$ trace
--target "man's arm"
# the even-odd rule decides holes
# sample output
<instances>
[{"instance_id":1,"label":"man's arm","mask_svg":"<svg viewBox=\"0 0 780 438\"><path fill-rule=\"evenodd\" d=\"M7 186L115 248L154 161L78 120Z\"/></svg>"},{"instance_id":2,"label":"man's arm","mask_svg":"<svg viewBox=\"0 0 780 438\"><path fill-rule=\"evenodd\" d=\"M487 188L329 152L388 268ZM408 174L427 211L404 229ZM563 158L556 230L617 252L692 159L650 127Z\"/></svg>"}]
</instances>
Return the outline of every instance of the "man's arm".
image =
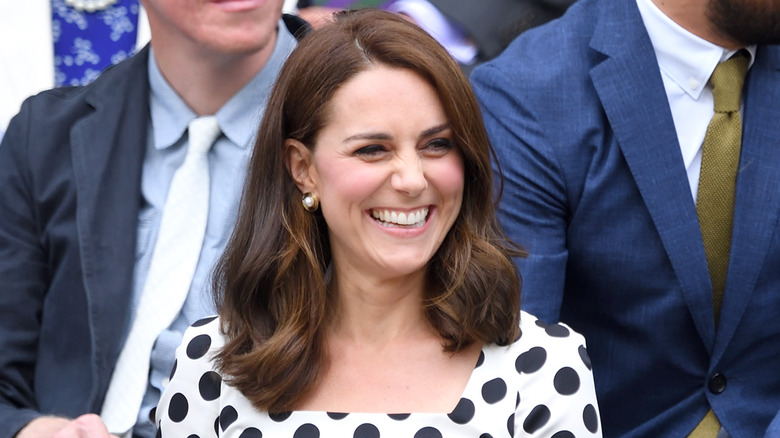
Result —
<instances>
[{"instance_id":1,"label":"man's arm","mask_svg":"<svg viewBox=\"0 0 780 438\"><path fill-rule=\"evenodd\" d=\"M524 281L521 301L524 309L549 323L558 321L564 286L567 258L566 234L568 207L565 182L547 131L535 105L544 99L544 91L524 89L527 85L509 76L492 63L477 68L471 78L472 84L479 99L488 133L496 152L498 164L494 163L494 169L503 171L504 183L499 214L503 226L510 238L524 247L529 253L529 258L515 260Z\"/></svg>"},{"instance_id":2,"label":"man's arm","mask_svg":"<svg viewBox=\"0 0 780 438\"><path fill-rule=\"evenodd\" d=\"M23 110L10 124L0 146L0 350L0 438L12 437L28 422L39 416L34 391L34 377L42 309L47 287L47 261L41 235L36 222L36 205L32 195L34 182L29 171L28 143L30 124L29 111Z\"/></svg>"},{"instance_id":3,"label":"man's arm","mask_svg":"<svg viewBox=\"0 0 780 438\"><path fill-rule=\"evenodd\" d=\"M767 429L764 438L780 438L780 410L774 418L770 425Z\"/></svg>"}]
</instances>

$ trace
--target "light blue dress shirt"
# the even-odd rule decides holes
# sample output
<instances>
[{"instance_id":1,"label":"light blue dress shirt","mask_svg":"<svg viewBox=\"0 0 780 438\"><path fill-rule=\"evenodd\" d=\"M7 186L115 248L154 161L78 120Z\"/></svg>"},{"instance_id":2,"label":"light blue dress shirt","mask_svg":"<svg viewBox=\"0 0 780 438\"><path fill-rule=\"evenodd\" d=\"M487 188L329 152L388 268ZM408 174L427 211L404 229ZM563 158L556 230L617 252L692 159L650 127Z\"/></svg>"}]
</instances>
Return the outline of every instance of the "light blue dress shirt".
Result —
<instances>
[{"instance_id":1,"label":"light blue dress shirt","mask_svg":"<svg viewBox=\"0 0 780 438\"><path fill-rule=\"evenodd\" d=\"M210 183L209 213L204 242L188 296L179 315L172 325L158 337L151 355L150 380L133 434L153 438L157 428L150 420L150 412L156 405L167 381L174 362L175 350L181 342L183 332L190 324L203 317L215 313L211 291L211 273L230 236L237 213L246 168L257 129L273 85L286 58L296 45L295 39L280 19L277 42L271 57L262 71L224 105L216 114L222 133L209 152ZM148 70L151 93L151 121L143 166L141 188L143 203L139 216L133 292L134 310L138 304L148 272L168 189L175 172L185 159L187 145L187 126L196 115L170 86L159 71L152 49Z\"/></svg>"}]
</instances>

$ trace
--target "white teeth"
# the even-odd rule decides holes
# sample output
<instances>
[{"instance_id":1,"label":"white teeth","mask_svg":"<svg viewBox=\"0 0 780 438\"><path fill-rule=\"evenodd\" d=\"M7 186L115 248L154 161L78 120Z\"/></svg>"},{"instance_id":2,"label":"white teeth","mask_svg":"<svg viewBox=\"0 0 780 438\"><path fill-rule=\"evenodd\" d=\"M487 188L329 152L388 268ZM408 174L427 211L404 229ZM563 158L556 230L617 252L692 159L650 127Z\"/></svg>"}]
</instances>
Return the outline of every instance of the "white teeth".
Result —
<instances>
[{"instance_id":1,"label":"white teeth","mask_svg":"<svg viewBox=\"0 0 780 438\"><path fill-rule=\"evenodd\" d=\"M385 210L372 210L371 215L385 226L391 227L398 226L404 226L419 227L423 225L427 217L428 212L428 208L423 208L416 211L407 213Z\"/></svg>"}]
</instances>

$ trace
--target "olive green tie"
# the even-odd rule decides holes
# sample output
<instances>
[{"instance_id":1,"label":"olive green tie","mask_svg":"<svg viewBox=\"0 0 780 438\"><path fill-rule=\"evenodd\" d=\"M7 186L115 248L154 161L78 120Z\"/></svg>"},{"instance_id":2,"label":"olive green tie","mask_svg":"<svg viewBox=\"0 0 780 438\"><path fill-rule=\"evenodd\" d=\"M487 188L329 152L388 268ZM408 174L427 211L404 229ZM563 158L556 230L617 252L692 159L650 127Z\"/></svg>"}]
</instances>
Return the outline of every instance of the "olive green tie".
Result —
<instances>
[{"instance_id":1,"label":"olive green tie","mask_svg":"<svg viewBox=\"0 0 780 438\"><path fill-rule=\"evenodd\" d=\"M740 154L742 131L742 124L739 112L742 88L748 65L748 58L739 54L717 65L710 79L713 86L714 107L715 113L709 124L702 147L702 159L697 199L697 212L713 289L713 306L717 322L724 292L727 274L731 241L736 181Z\"/></svg>"},{"instance_id":2,"label":"olive green tie","mask_svg":"<svg viewBox=\"0 0 780 438\"><path fill-rule=\"evenodd\" d=\"M735 191L741 145L742 124L739 112L743 84L747 72L749 60L743 50L730 59L719 64L715 69L710 79L713 88L714 106L715 113L708 126L702 148L702 159L696 207L713 290L713 306L716 325L719 317L727 275L732 232ZM721 424L711 409L688 437L695 438L716 438Z\"/></svg>"}]
</instances>

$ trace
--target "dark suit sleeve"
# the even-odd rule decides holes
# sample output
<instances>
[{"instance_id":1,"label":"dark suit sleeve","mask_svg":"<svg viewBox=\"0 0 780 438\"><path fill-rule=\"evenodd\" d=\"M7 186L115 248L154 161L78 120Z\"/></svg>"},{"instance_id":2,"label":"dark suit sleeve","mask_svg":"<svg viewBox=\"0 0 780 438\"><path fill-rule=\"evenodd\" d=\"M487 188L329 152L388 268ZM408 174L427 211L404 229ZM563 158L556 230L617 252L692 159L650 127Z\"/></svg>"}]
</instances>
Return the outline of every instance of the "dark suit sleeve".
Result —
<instances>
[{"instance_id":1,"label":"dark suit sleeve","mask_svg":"<svg viewBox=\"0 0 780 438\"><path fill-rule=\"evenodd\" d=\"M767 430L764 438L780 438L780 410L774 418Z\"/></svg>"},{"instance_id":2,"label":"dark suit sleeve","mask_svg":"<svg viewBox=\"0 0 780 438\"><path fill-rule=\"evenodd\" d=\"M504 186L499 212L500 220L509 237L526 248L530 254L527 259L517 259L516 263L523 278L521 301L524 309L548 322L558 321L559 317L568 254L566 242L567 204L565 184L556 155L535 105L545 100L545 90L536 89L525 94L527 85L515 80L506 73L511 68L500 68L490 63L477 68L471 77L472 84L479 99L488 132L504 177ZM505 63L501 67L513 66Z\"/></svg>"},{"instance_id":3,"label":"dark suit sleeve","mask_svg":"<svg viewBox=\"0 0 780 438\"><path fill-rule=\"evenodd\" d=\"M29 106L25 106L20 114L13 119L0 145L0 438L12 437L19 429L38 416L34 393L34 374L42 308L47 282L47 263L36 223L36 207L31 195L34 182L30 176L28 151L29 115Z\"/></svg>"}]
</instances>

